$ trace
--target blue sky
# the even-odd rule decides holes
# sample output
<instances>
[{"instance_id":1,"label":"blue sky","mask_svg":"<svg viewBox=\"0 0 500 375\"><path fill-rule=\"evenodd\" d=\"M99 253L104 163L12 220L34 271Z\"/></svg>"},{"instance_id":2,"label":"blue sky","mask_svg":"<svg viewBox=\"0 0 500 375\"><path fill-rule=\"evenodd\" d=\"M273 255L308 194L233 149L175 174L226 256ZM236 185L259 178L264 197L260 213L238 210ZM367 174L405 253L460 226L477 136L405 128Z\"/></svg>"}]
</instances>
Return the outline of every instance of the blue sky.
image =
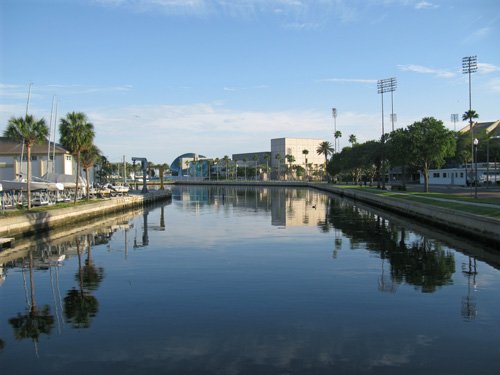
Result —
<instances>
[{"instance_id":1,"label":"blue sky","mask_svg":"<svg viewBox=\"0 0 500 375\"><path fill-rule=\"evenodd\" d=\"M153 162L170 162L182 152L195 152L211 157L222 157L233 153L269 150L271 137L303 137L333 140L332 106L338 108L337 127L342 133L341 146L346 146L348 136L354 133L360 142L377 138L381 135L381 97L377 92L377 80L396 76L398 85L394 95L394 111L397 115L396 127L406 126L427 116L435 116L453 130L450 114L468 110L468 81L461 68L463 56L478 55L478 72L472 75L472 105L483 121L500 120L500 2L496 0L308 0L1 0L0 8L0 133L4 130L10 117L24 115L29 83L32 87L29 112L50 122L53 96L57 98L58 118L72 111L86 112L96 129L96 143L111 161L143 155ZM386 130L390 130L390 93L384 96Z\"/></svg>"}]
</instances>

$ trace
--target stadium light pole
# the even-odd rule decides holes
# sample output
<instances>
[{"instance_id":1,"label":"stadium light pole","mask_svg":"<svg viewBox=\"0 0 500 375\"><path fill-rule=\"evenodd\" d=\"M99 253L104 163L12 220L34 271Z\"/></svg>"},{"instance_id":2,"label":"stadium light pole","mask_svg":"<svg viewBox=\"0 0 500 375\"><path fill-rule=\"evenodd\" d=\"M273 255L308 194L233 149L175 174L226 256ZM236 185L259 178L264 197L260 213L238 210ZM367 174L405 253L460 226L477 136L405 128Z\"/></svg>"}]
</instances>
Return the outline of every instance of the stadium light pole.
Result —
<instances>
[{"instance_id":1,"label":"stadium light pole","mask_svg":"<svg viewBox=\"0 0 500 375\"><path fill-rule=\"evenodd\" d=\"M337 152L337 144L336 131L336 127L337 109L336 108L332 108L332 114L334 121L334 153Z\"/></svg>"},{"instance_id":2,"label":"stadium light pole","mask_svg":"<svg viewBox=\"0 0 500 375\"><path fill-rule=\"evenodd\" d=\"M382 114L382 139L381 137L382 144L381 155L382 173L382 189L385 189L385 161L384 148L385 139L384 116L384 111L383 94L387 92L391 92L391 104L392 102L392 95L393 91L395 91L397 84L396 78L392 77L394 78L382 79L377 81L377 92L381 94ZM394 114L392 111L392 125L394 129ZM379 188L380 186L380 180L379 182Z\"/></svg>"},{"instance_id":3,"label":"stadium light pole","mask_svg":"<svg viewBox=\"0 0 500 375\"><path fill-rule=\"evenodd\" d=\"M454 113L456 114L451 114L450 120L451 118L451 120L454 124L454 130L456 133L456 124L458 121L458 114Z\"/></svg>"},{"instance_id":4,"label":"stadium light pole","mask_svg":"<svg viewBox=\"0 0 500 375\"><path fill-rule=\"evenodd\" d=\"M477 56L466 56L468 57L463 57L462 62L463 74L468 74L469 86L469 114L472 110L471 99L471 74L477 72ZM471 143L472 163L476 162L475 161L474 152L474 139L473 124L473 120L469 115L469 119L471 138ZM472 172L472 165L471 170Z\"/></svg>"}]
</instances>

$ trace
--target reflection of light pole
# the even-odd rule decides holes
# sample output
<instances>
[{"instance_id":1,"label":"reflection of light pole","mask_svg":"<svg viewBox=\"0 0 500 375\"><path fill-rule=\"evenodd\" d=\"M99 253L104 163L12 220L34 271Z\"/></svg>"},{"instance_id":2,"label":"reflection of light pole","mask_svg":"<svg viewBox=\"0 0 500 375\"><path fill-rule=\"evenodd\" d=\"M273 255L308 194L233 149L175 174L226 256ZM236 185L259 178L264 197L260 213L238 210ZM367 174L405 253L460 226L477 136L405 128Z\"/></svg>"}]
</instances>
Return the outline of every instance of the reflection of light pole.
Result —
<instances>
[{"instance_id":1,"label":"reflection of light pole","mask_svg":"<svg viewBox=\"0 0 500 375\"><path fill-rule=\"evenodd\" d=\"M456 114L451 114L451 118L450 118L451 120L454 124L454 130L456 133L456 124L458 121L458 114L454 113Z\"/></svg>"},{"instance_id":2,"label":"reflection of light pole","mask_svg":"<svg viewBox=\"0 0 500 375\"><path fill-rule=\"evenodd\" d=\"M474 183L475 187L475 193L474 197L477 198L477 193L478 177L477 158L477 149L479 141L476 137L473 142L474 151L475 167L475 179Z\"/></svg>"},{"instance_id":3,"label":"reflection of light pole","mask_svg":"<svg viewBox=\"0 0 500 375\"><path fill-rule=\"evenodd\" d=\"M337 152L337 144L336 127L337 110L336 108L332 108L332 114L334 121L334 153Z\"/></svg>"}]
</instances>

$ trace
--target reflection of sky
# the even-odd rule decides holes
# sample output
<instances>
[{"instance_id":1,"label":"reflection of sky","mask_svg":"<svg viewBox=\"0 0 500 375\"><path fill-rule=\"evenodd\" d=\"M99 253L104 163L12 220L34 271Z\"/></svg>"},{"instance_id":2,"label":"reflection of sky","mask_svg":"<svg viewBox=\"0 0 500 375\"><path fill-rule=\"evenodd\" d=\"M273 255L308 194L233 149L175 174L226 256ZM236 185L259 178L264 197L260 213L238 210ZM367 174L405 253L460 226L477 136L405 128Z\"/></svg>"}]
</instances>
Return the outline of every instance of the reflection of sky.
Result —
<instances>
[{"instance_id":1,"label":"reflection of sky","mask_svg":"<svg viewBox=\"0 0 500 375\"><path fill-rule=\"evenodd\" d=\"M353 249L347 237L334 231L324 232L317 226L271 226L272 210L263 208L251 211L246 203L237 204L228 200L224 205L206 204L195 205L197 201L175 201L164 207L165 230L160 230L161 208L153 208L147 215L149 245L133 249L134 237L141 243L143 236L144 216L134 218L128 231L118 230L108 243L93 248L94 263L104 268L105 278L93 295L99 300L99 310L88 329L75 330L63 323L60 334L56 328L50 337L41 337L39 345L40 359L35 359L31 341L14 341L11 328L6 321L25 307L23 272L9 269L9 279L0 289L0 338L7 342L0 356L5 370L17 373L96 373L249 374L264 373L329 374L333 372L356 373L462 373L472 371L494 374L500 342L497 333L500 327L498 292L500 277L498 270L478 261L477 291L478 315L474 321L465 322L460 313L462 297L467 294L467 281L461 272L461 263L467 261L467 256L454 252L457 264L452 283L439 288L433 293L423 293L412 285L402 283L394 293L380 293L378 284L382 271L382 261L374 250L366 251L361 243ZM58 279L47 271L34 273L38 304L49 304L55 312L53 291L59 290L63 298L67 290L79 286L75 277L78 262L73 254L58 271ZM333 254L336 235L343 240L335 259ZM407 232L408 239L419 239L419 233ZM386 260L384 272L390 275L391 267Z\"/></svg>"}]
</instances>

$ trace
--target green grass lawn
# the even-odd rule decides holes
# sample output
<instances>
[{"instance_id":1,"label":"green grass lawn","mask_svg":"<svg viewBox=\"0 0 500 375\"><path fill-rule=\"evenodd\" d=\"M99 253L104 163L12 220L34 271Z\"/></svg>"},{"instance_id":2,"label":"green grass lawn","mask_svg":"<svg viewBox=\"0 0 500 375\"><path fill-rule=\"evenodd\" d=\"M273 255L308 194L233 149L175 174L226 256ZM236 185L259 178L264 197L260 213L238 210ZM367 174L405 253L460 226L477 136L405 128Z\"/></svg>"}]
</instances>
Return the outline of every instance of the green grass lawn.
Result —
<instances>
[{"instance_id":1,"label":"green grass lawn","mask_svg":"<svg viewBox=\"0 0 500 375\"><path fill-rule=\"evenodd\" d=\"M372 187L362 187L351 185L344 185L338 187L348 189L355 189L372 193L381 196L385 196L392 199L411 201L461 211L494 218L500 218L500 198L475 198L461 195L438 193L410 192L390 191L377 189ZM483 207L470 205L466 204L469 202L487 204L489 204L493 207ZM437 200L432 198L437 198L443 200Z\"/></svg>"}]
</instances>

